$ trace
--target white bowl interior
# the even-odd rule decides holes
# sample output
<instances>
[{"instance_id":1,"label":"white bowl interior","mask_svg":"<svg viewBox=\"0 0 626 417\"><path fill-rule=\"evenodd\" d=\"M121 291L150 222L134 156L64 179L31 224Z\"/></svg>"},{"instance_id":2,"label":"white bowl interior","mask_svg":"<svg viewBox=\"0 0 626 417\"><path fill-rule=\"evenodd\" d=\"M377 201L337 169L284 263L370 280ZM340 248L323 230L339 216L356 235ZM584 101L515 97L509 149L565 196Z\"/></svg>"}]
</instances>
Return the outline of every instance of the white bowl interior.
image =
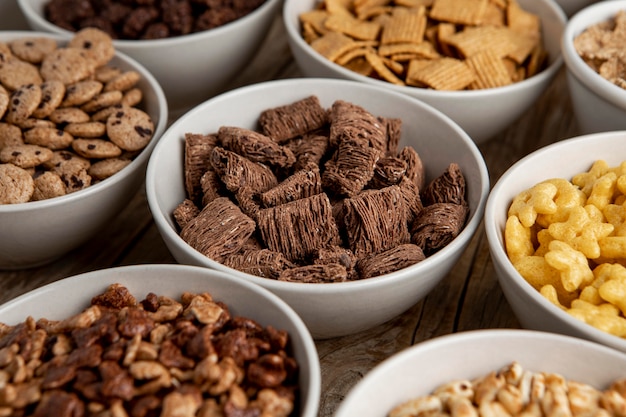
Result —
<instances>
[{"instance_id":1,"label":"white bowl interior","mask_svg":"<svg viewBox=\"0 0 626 417\"><path fill-rule=\"evenodd\" d=\"M457 126L439 112L407 96L362 83L341 80L308 78L274 81L241 88L219 96L198 106L179 119L169 128L156 148L148 165L146 185L148 200L155 222L166 244L178 262L205 266L223 270L266 287L283 297L303 318L315 337L331 337L357 331L388 320L418 302L450 269L478 227L489 184L487 168L480 153L469 137ZM222 124L255 129L258 116L262 110L291 103L313 94L318 96L322 105L328 109L334 100L341 99L359 104L378 116L398 117L403 120L402 140L400 146L410 144L414 146L424 162L429 180L442 173L451 161L458 162L468 182L467 194L471 212L468 222L463 232L445 248L425 261L388 275L359 281L321 285L283 282L249 275L226 267L204 256L187 245L177 233L172 214L173 209L184 199L183 172L184 134L188 132L205 133L215 132ZM398 303L380 303L378 289L385 288L388 294L394 293ZM333 307L323 313L322 306ZM349 293L350 301L345 300Z\"/></svg>"},{"instance_id":2,"label":"white bowl interior","mask_svg":"<svg viewBox=\"0 0 626 417\"><path fill-rule=\"evenodd\" d=\"M495 184L489 196L485 210L485 229L491 253L499 280L506 297L522 325L527 328L567 334L592 340L626 352L626 340L601 331L576 319L552 304L530 285L515 269L509 259L504 246L504 232L508 208L514 197L521 192L544 180L552 178L562 178L570 180L574 174L587 171L593 162L600 159L604 160L611 166L617 166L623 161L626 154L626 131L586 135L561 141L540 149L523 158L508 169Z\"/></svg>"},{"instance_id":3,"label":"white bowl interior","mask_svg":"<svg viewBox=\"0 0 626 417\"><path fill-rule=\"evenodd\" d=\"M439 385L456 380L480 377L516 361L525 369L535 372L552 372L560 374L570 380L587 383L599 389L606 389L611 382L624 376L623 370L626 366L626 356L619 352L601 345L570 337L542 332L519 330L502 330L498 329L463 332L436 338L410 347L385 360L368 373L348 394L335 413L335 417L363 416L386 416L393 407L411 399L429 394Z\"/></svg>"},{"instance_id":4,"label":"white bowl interior","mask_svg":"<svg viewBox=\"0 0 626 417\"><path fill-rule=\"evenodd\" d=\"M168 124L168 105L163 91L157 81L145 67L123 53L117 52L110 64L124 70L132 69L140 73L141 79L137 85L144 93L143 101L140 107L150 115L155 125L154 137L126 168L110 178L79 191L57 198L20 204L0 205L0 227L5 238L0 240L0 268L9 268L33 267L50 261L76 247L94 234L111 218L125 206L142 184L149 157ZM38 32L20 31L8 31L0 34L0 41L7 41L26 37L41 36L49 37L62 43L65 38L59 35Z\"/></svg>"},{"instance_id":5,"label":"white bowl interior","mask_svg":"<svg viewBox=\"0 0 626 417\"><path fill-rule=\"evenodd\" d=\"M321 385L320 365L315 345L311 336L303 322L289 306L273 294L258 286L238 280L220 272L198 267L178 265L152 265L148 264L97 270L66 278L39 288L16 298L0 306L0 322L11 325L21 323L29 316L54 320L61 320L78 313L88 306L92 297L101 293L112 283L121 283L140 301L150 292L178 299L183 292L210 292L215 299L226 303L233 316L241 316L251 318L265 326L270 325L289 332L294 356L300 365L300 383L302 396L298 416L313 417L317 415Z\"/></svg>"},{"instance_id":6,"label":"white bowl interior","mask_svg":"<svg viewBox=\"0 0 626 417\"><path fill-rule=\"evenodd\" d=\"M552 0L519 0L520 7L541 16L545 47L548 53L549 66L540 73L524 81L500 88L470 91L438 91L408 86L399 86L359 74L329 61L310 47L301 36L299 18L301 13L314 9L317 0L286 0L283 9L283 20L288 36L289 44L300 69L305 76L349 79L383 87L393 91L411 95L431 105L449 116L464 129L475 142L480 144L488 140L511 124L538 99L562 66L563 61L560 48L560 40L567 18L561 8ZM490 115L488 123L484 118L486 114Z\"/></svg>"}]
</instances>

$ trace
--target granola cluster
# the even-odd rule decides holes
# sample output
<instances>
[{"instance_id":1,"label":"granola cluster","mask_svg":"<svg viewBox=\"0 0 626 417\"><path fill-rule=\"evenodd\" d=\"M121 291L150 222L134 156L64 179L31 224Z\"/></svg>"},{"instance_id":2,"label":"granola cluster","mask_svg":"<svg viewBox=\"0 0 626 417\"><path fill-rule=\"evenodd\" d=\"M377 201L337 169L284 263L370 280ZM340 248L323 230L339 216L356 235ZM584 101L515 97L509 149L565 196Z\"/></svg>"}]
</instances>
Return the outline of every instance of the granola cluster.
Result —
<instances>
[{"instance_id":1,"label":"granola cluster","mask_svg":"<svg viewBox=\"0 0 626 417\"><path fill-rule=\"evenodd\" d=\"M210 293L183 293L179 300L150 293L140 302L121 284L113 284L103 293L93 298L90 306L78 314L60 321L29 318L22 323L12 326L0 323L0 416L53 416L57 417L108 416L140 417L161 416L289 416L293 410L298 394L298 364L290 353L290 338L286 331L269 326L264 327L250 318L232 316L226 304L213 299Z\"/></svg>"}]
</instances>

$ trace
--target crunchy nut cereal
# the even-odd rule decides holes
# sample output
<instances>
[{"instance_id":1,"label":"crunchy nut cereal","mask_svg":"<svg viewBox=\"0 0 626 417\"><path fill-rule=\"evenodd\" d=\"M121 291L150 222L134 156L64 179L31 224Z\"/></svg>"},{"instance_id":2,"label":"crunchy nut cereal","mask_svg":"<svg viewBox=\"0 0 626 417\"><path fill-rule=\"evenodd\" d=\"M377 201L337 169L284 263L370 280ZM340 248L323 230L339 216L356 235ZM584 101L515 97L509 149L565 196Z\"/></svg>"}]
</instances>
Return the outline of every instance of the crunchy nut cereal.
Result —
<instances>
[{"instance_id":1,"label":"crunchy nut cereal","mask_svg":"<svg viewBox=\"0 0 626 417\"><path fill-rule=\"evenodd\" d=\"M77 315L58 321L30 317L15 326L0 324L0 416L125 416L130 417L163 416L256 415L286 417L292 413L299 394L297 360L291 355L290 334L269 325L264 327L252 319L231 314L227 305L213 298L210 293L182 293L179 300L149 292L143 300L137 300L122 284L112 284L105 292L92 298L90 306Z\"/></svg>"},{"instance_id":2,"label":"crunchy nut cereal","mask_svg":"<svg viewBox=\"0 0 626 417\"><path fill-rule=\"evenodd\" d=\"M411 147L399 147L402 120L375 116L359 105L336 99L329 109L324 109L315 95L294 102L260 112L258 131L223 125L215 132L186 132L185 137L184 173L186 197L173 211L180 235L190 246L214 260L236 269L263 277L292 282L337 282L367 278L393 272L421 261L446 246L464 227L469 212L464 175L454 162L439 176L427 184L423 162L418 153Z\"/></svg>"},{"instance_id":3,"label":"crunchy nut cereal","mask_svg":"<svg viewBox=\"0 0 626 417\"><path fill-rule=\"evenodd\" d=\"M413 2L397 0L365 1L357 0L339 1L322 0L311 10L300 14L301 33L306 42L317 52L335 63L360 74L399 85L440 90L472 90L500 87L524 80L542 70L547 65L547 54L543 46L540 20L538 16L521 8L516 0L434 0Z\"/></svg>"},{"instance_id":4,"label":"crunchy nut cereal","mask_svg":"<svg viewBox=\"0 0 626 417\"><path fill-rule=\"evenodd\" d=\"M13 178L23 178L25 171L35 180L36 187L23 181L1 181L0 194L17 196L21 198L2 198L0 204L21 203L57 197L86 188L113 175L129 164L137 153L147 146L154 133L154 122L148 114L136 106L141 102L143 94L137 86L139 74L133 71L123 72L110 66L108 62L114 55L113 43L109 35L97 29L86 29L79 32L63 47L45 38L27 37L7 42L7 51L0 54L4 59L0 59L0 164L11 164L24 170L18 174L14 168L9 168ZM71 165L67 162L82 157L85 164ZM59 180L63 185L63 191L59 186Z\"/></svg>"},{"instance_id":5,"label":"crunchy nut cereal","mask_svg":"<svg viewBox=\"0 0 626 417\"><path fill-rule=\"evenodd\" d=\"M505 231L505 242L507 254L516 269L532 286L551 302L574 317L615 336L626 338L626 221L626 163L611 168L604 160L598 160L586 171L573 176L571 180L557 178L545 180L518 194L509 207Z\"/></svg>"},{"instance_id":6,"label":"crunchy nut cereal","mask_svg":"<svg viewBox=\"0 0 626 417\"><path fill-rule=\"evenodd\" d=\"M555 373L524 369L520 363L513 362L500 369L473 379L453 380L439 386L429 394L411 399L396 406L388 412L387 417L424 417L436 415L467 416L591 416L618 416L622 414L626 400L626 378L615 380L605 389L598 389L588 384L572 380Z\"/></svg>"}]
</instances>

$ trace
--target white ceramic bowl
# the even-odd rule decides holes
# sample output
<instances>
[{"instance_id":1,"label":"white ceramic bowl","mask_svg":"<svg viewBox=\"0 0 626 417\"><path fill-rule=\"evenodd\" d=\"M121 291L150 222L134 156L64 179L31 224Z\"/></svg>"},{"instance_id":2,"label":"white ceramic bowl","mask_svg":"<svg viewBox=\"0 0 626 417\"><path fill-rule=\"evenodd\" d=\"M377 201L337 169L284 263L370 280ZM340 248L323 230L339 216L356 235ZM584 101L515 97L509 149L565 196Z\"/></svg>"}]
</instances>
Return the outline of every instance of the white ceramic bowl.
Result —
<instances>
[{"instance_id":1,"label":"white ceramic bowl","mask_svg":"<svg viewBox=\"0 0 626 417\"><path fill-rule=\"evenodd\" d=\"M581 134L626 129L626 90L617 86L605 79L588 66L578 54L573 45L573 39L590 26L611 19L620 10L626 10L626 1L620 0L613 0L609 1L602 1L587 7L575 14L568 22L562 38L562 52L567 72L567 81L574 111L580 130Z\"/></svg>"},{"instance_id":2,"label":"white ceramic bowl","mask_svg":"<svg viewBox=\"0 0 626 417\"><path fill-rule=\"evenodd\" d=\"M150 292L178 299L183 292L210 292L216 300L224 302L229 308L231 314L253 319L263 326L271 325L278 329L287 331L290 337L292 353L299 365L300 401L295 415L306 417L316 417L318 411L321 388L321 374L318 355L313 339L301 319L289 306L269 291L221 272L198 267L179 265L154 265L148 264L97 270L62 279L24 294L0 306L0 322L11 325L22 323L29 315L35 319L44 318L55 320L61 320L78 313L88 307L92 297L102 293L110 284L119 283L123 285L140 301Z\"/></svg>"},{"instance_id":3,"label":"white ceramic bowl","mask_svg":"<svg viewBox=\"0 0 626 417\"><path fill-rule=\"evenodd\" d=\"M305 78L267 82L234 90L214 98L191 110L171 126L163 136L148 164L146 185L148 202L157 227L170 251L178 262L228 271L239 278L264 286L278 295L294 308L303 319L315 338L326 338L354 333L382 323L398 315L422 299L453 267L479 226L489 186L488 172L484 161L474 142L451 120L434 109L410 97L376 86L346 80ZM315 94L326 109L338 98L360 105L376 115L401 118L403 122L401 146L412 145L418 152L424 162L429 180L442 173L452 161L459 164L467 180L467 196L471 212L464 230L446 247L420 263L384 276L342 283L319 284L284 282L255 276L237 271L212 260L192 248L178 235L172 215L174 209L185 197L183 177L184 132L210 133L225 125L255 129L257 119L262 110L288 104L304 98Z\"/></svg>"},{"instance_id":4,"label":"white ceramic bowl","mask_svg":"<svg viewBox=\"0 0 626 417\"><path fill-rule=\"evenodd\" d=\"M116 49L134 58L141 63L152 73L162 86L166 95L171 113L174 118L195 105L222 91L227 83L239 74L254 56L268 31L282 4L282 0L267 0L264 4L250 14L223 26L209 30L188 35L157 40L114 40ZM72 33L47 21L43 14L43 9L48 0L17 0L22 11L31 28L35 30L60 34L67 36Z\"/></svg>"},{"instance_id":5,"label":"white ceramic bowl","mask_svg":"<svg viewBox=\"0 0 626 417\"><path fill-rule=\"evenodd\" d=\"M538 150L523 158L508 169L495 184L490 193L486 207L484 225L494 266L504 294L523 327L531 329L560 333L591 340L626 352L626 339L606 333L575 318L554 305L533 288L514 268L507 255L504 245L504 231L509 205L516 195L542 181L551 178L563 178L569 180L577 173L587 171L595 160L604 160L611 166L616 166L626 159L626 131L619 131L586 135L561 141Z\"/></svg>"},{"instance_id":6,"label":"white ceramic bowl","mask_svg":"<svg viewBox=\"0 0 626 417\"><path fill-rule=\"evenodd\" d=\"M336 411L335 417L359 416L363 417L386 416L392 408L409 400L429 394L440 385L456 380L478 378L517 361L526 370L533 372L552 372L560 374L569 380L587 383L598 389L605 389L616 379L623 378L626 365L626 356L619 352L598 344L571 337L543 332L495 329L470 331L443 336L414 345L388 358L373 369L349 392Z\"/></svg>"},{"instance_id":7,"label":"white ceramic bowl","mask_svg":"<svg viewBox=\"0 0 626 417\"><path fill-rule=\"evenodd\" d=\"M135 70L141 75L141 81L137 84L144 94L143 102L139 107L148 113L154 122L155 129L153 138L128 166L108 179L79 191L64 196L46 200L18 204L0 205L0 269L11 269L32 267L48 263L74 249L89 239L125 207L142 185L149 156L159 138L166 128L168 117L168 107L164 93L156 79L138 62L118 51L110 63L122 69ZM22 31L0 32L0 41L36 36L50 37L62 42L63 37L42 32Z\"/></svg>"},{"instance_id":8,"label":"white ceramic bowl","mask_svg":"<svg viewBox=\"0 0 626 417\"><path fill-rule=\"evenodd\" d=\"M535 102L548 86L562 65L562 60L559 43L565 25L566 17L563 12L553 0L520 0L519 4L525 9L541 16L545 47L549 55L549 66L539 74L524 81L500 88L469 91L439 91L408 86L400 86L358 74L330 61L319 54L305 42L301 35L299 20L299 15L314 8L318 0L286 0L283 9L283 18L291 50L302 73L308 77L324 77L348 79L358 81L411 95L445 113L464 129L475 142L479 144L486 141L512 124Z\"/></svg>"}]
</instances>

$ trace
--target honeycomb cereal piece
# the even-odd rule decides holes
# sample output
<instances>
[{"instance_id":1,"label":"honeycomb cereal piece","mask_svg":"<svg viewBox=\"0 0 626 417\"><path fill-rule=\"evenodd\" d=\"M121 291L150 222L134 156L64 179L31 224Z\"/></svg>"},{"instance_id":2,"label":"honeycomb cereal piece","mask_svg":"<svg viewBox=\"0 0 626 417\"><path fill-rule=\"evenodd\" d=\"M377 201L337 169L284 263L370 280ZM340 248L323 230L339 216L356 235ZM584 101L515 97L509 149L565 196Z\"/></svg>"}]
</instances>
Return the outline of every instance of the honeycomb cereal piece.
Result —
<instances>
[{"instance_id":1,"label":"honeycomb cereal piece","mask_svg":"<svg viewBox=\"0 0 626 417\"><path fill-rule=\"evenodd\" d=\"M0 204L11 204L24 203L29 201L34 191L34 182L30 174L25 170L17 166L10 163L0 164Z\"/></svg>"}]
</instances>

